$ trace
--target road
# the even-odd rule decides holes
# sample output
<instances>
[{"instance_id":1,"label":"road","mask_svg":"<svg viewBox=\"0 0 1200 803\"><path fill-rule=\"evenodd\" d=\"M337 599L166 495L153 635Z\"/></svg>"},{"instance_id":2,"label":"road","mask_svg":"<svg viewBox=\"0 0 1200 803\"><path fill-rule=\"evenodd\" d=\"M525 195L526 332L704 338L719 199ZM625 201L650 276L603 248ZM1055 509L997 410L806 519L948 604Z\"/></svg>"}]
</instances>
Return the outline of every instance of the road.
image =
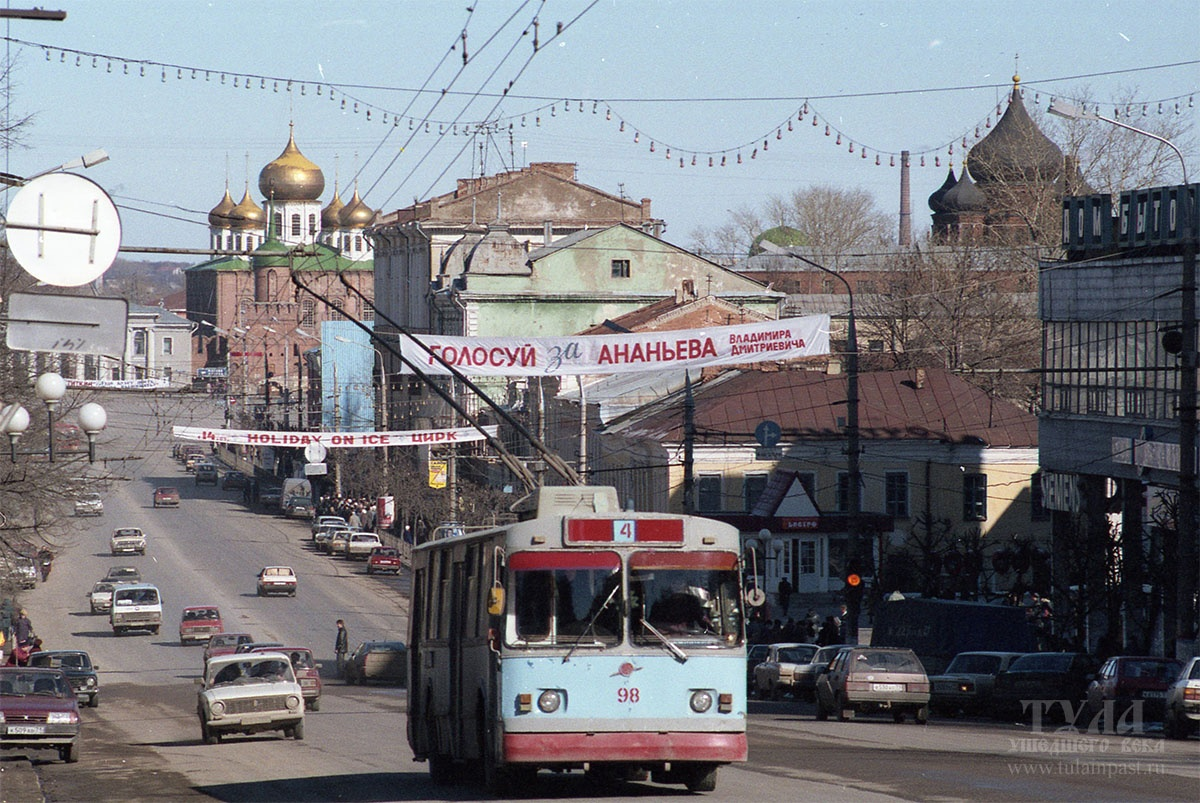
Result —
<instances>
[{"instance_id":1,"label":"road","mask_svg":"<svg viewBox=\"0 0 1200 803\"><path fill-rule=\"evenodd\" d=\"M125 475L106 496L104 517L77 520L71 548L56 561L49 581L21 598L47 647L83 647L101 665L101 706L84 710L82 760L73 766L51 761L53 753L30 753L39 786L18 786L19 771L30 766L18 754L6 753L0 765L0 800L99 801L177 800L292 801L473 800L481 796L473 786L432 786L425 767L412 761L404 733L405 691L391 686L350 687L327 676L321 710L308 715L303 743L265 734L202 745L194 705L202 649L179 646L175 629L184 605L219 604L228 630L245 630L259 639L312 646L319 661L331 667L335 619L345 618L353 642L367 638L406 638L406 578L366 576L361 564L327 558L309 550L307 524L247 510L237 493L196 485L170 455L170 424L216 425L221 411L208 399L166 402L124 395L103 401L111 414L100 455L138 458L117 464ZM791 701L751 703L749 764L722 769L713 801L1052 800L1193 800L1200 785L1200 740L1169 742L1154 734L1130 737L1031 733L1029 727L981 720L932 721L928 726L899 725L878 717L851 722L814 722L811 708ZM113 636L104 617L89 615L85 592L111 565L134 565L163 591L165 627L159 635ZM632 783L615 792L594 787L579 774L543 775L530 800L611 799L688 796L681 788ZM255 594L255 576L261 565L289 563L301 578L297 598L260 598ZM147 556L114 558L107 551L107 537L115 526L140 526L150 537ZM177 484L184 499L179 509L154 509L150 502L153 486Z\"/></svg>"}]
</instances>

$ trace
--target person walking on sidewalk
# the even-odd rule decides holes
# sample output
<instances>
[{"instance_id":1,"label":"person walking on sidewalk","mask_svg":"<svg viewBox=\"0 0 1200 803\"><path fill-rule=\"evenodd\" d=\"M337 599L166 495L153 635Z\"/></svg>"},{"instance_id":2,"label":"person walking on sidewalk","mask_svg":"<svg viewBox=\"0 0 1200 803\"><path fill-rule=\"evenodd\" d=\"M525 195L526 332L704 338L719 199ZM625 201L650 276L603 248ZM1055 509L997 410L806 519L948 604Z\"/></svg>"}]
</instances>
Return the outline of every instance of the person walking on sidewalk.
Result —
<instances>
[{"instance_id":1,"label":"person walking on sidewalk","mask_svg":"<svg viewBox=\"0 0 1200 803\"><path fill-rule=\"evenodd\" d=\"M338 619L336 623L337 629L335 644L337 675L340 678L344 676L345 661L348 650L348 632L342 619Z\"/></svg>"}]
</instances>

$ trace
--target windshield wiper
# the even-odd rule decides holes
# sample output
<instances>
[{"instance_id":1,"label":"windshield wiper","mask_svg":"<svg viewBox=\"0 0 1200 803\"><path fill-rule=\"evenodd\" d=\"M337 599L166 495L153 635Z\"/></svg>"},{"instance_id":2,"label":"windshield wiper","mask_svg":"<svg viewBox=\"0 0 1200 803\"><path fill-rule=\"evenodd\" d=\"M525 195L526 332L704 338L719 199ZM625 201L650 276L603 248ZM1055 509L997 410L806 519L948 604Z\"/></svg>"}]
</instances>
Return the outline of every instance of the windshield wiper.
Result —
<instances>
[{"instance_id":1,"label":"windshield wiper","mask_svg":"<svg viewBox=\"0 0 1200 803\"><path fill-rule=\"evenodd\" d=\"M646 630L647 630L665 645L669 652L681 663L686 662L688 658L687 654L664 634L644 619L640 622Z\"/></svg>"},{"instance_id":2,"label":"windshield wiper","mask_svg":"<svg viewBox=\"0 0 1200 803\"><path fill-rule=\"evenodd\" d=\"M584 639L590 632L601 614L611 603L620 587L618 582L614 587L604 602L592 617L583 631L575 641L566 655L564 655L562 662L564 663L568 662L571 656Z\"/></svg>"}]
</instances>

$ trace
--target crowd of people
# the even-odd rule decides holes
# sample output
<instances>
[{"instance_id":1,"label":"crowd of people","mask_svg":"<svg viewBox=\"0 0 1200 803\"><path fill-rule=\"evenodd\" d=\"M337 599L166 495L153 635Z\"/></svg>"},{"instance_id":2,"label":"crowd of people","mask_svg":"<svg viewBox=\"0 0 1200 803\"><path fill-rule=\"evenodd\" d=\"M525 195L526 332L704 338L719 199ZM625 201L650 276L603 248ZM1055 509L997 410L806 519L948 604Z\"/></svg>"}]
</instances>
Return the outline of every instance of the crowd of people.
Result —
<instances>
[{"instance_id":1,"label":"crowd of people","mask_svg":"<svg viewBox=\"0 0 1200 803\"><path fill-rule=\"evenodd\" d=\"M0 627L0 655L7 649L7 665L27 666L32 653L40 651L42 647L42 641L34 631L26 610L22 608L12 626L12 645L4 645L4 630Z\"/></svg>"},{"instance_id":2,"label":"crowd of people","mask_svg":"<svg viewBox=\"0 0 1200 803\"><path fill-rule=\"evenodd\" d=\"M803 618L798 619L791 617L784 619L764 617L752 617L747 626L748 639L749 643L776 643L785 642L814 643L822 646L845 643L846 637L846 606L842 605L838 614L822 616L811 607Z\"/></svg>"},{"instance_id":3,"label":"crowd of people","mask_svg":"<svg viewBox=\"0 0 1200 803\"><path fill-rule=\"evenodd\" d=\"M330 515L341 516L353 531L374 531L376 520L375 497L350 497L339 495L324 495L317 500L316 511L317 516Z\"/></svg>"}]
</instances>

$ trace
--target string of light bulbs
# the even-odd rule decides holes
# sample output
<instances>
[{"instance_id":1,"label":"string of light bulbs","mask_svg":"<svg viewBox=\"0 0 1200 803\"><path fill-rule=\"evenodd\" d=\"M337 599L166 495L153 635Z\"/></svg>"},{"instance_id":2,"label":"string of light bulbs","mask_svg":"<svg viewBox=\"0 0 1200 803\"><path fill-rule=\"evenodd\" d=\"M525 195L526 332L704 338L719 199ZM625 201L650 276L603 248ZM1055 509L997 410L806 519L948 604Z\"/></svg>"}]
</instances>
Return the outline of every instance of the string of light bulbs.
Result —
<instances>
[{"instance_id":1,"label":"string of light bulbs","mask_svg":"<svg viewBox=\"0 0 1200 803\"><path fill-rule=\"evenodd\" d=\"M578 98L547 102L525 111L478 122L444 121L418 117L391 110L346 91L347 85L191 66L115 56L5 37L6 41L43 52L46 61L96 69L143 78L157 76L162 84L170 80L202 80L237 89L294 93L339 103L340 109L386 125L430 134L473 137L485 130L492 131L544 126L542 120L570 114L591 114L615 125L618 134L632 135L632 143L685 168L738 166L768 153L771 143L801 130L813 129L850 154L878 166L897 167L902 151L872 146L836 125L807 99L794 111L756 137L736 145L709 150L686 147L654 136L618 112L610 101L599 98ZM909 152L910 166L941 167L943 154L951 162L984 137L1005 112L1004 101L970 127L932 147ZM1194 107L1194 90L1168 98L1135 102L1113 107L1115 119L1181 113ZM1076 101L1101 113L1109 107L1089 101ZM1034 103L1040 105L1042 95L1051 93L1034 89ZM1036 85L1023 85L1022 96ZM381 90L396 91L395 87L374 87ZM1056 92L1053 97L1068 97ZM355 85L355 89L371 88Z\"/></svg>"}]
</instances>

